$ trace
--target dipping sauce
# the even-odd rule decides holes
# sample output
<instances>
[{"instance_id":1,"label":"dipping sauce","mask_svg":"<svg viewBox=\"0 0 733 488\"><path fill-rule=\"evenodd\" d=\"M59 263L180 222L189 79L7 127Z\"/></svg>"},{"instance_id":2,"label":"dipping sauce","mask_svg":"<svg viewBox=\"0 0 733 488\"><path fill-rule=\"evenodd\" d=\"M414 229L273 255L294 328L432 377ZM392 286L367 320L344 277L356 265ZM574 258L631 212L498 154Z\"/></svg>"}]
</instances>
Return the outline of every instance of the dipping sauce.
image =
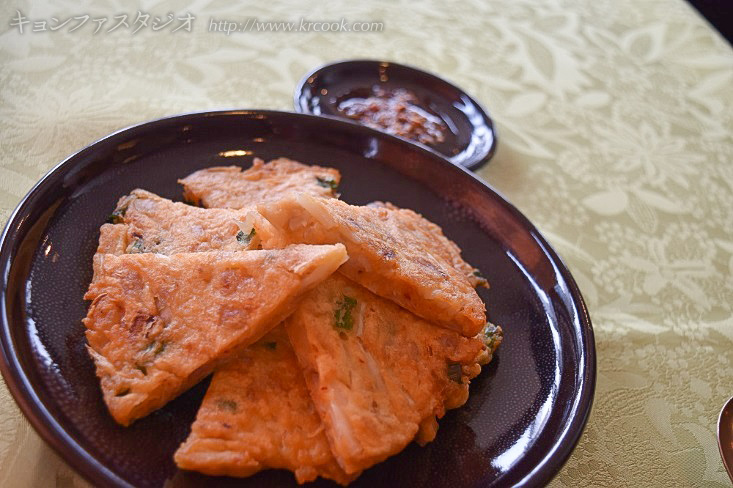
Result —
<instances>
[{"instance_id":1,"label":"dipping sauce","mask_svg":"<svg viewBox=\"0 0 733 488\"><path fill-rule=\"evenodd\" d=\"M356 120L365 125L374 128L427 145L433 145L445 141L445 134L448 129L443 120L419 106L417 97L410 91L403 89L387 90L377 87L369 98L349 98L339 103L338 110L346 117Z\"/></svg>"}]
</instances>

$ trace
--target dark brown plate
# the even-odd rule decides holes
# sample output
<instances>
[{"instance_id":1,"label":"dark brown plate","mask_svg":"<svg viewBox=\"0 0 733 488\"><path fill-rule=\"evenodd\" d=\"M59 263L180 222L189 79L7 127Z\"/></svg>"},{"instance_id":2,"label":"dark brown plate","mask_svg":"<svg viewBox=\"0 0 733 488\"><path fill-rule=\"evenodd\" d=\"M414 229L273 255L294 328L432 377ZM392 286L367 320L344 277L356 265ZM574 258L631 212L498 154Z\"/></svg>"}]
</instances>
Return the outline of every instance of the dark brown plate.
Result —
<instances>
[{"instance_id":1,"label":"dark brown plate","mask_svg":"<svg viewBox=\"0 0 733 488\"><path fill-rule=\"evenodd\" d=\"M0 249L2 276L2 373L19 406L43 438L94 485L177 486L292 486L295 479L286 471L267 471L245 480L218 479L177 471L171 456L186 437L206 388L206 380L163 408L126 429L115 424L105 409L92 363L85 350L82 320L88 304L81 299L91 278L91 260L97 244L98 230L120 197L138 186L176 200L182 196L176 180L195 170L214 165L249 165L254 155L267 159L283 156L338 168L343 173L342 198L357 205L380 199L417 210L443 227L445 233L463 248L466 259L479 267L493 285L482 292L490 320L505 327L506 339L493 363L472 383L469 403L442 418L437 438L424 449L411 444L402 453L363 473L356 486L452 487L546 483L569 456L583 429L592 404L595 381L595 352L591 324L578 289L564 265L530 222L493 190L466 171L421 148L362 126L316 116L264 111L226 111L183 115L150 122L117 132L74 154L44 177L21 202L5 228Z\"/></svg>"},{"instance_id":2,"label":"dark brown plate","mask_svg":"<svg viewBox=\"0 0 733 488\"><path fill-rule=\"evenodd\" d=\"M429 146L405 139L437 153L458 165L475 170L489 161L496 148L496 135L494 124L480 104L461 89L437 76L415 68L391 62L371 60L353 60L324 65L306 75L296 87L294 98L295 109L302 113L339 117L349 120L338 107L345 99L370 97L377 87L387 90L406 89L416 96L419 106L441 119L448 128L443 142Z\"/></svg>"}]
</instances>

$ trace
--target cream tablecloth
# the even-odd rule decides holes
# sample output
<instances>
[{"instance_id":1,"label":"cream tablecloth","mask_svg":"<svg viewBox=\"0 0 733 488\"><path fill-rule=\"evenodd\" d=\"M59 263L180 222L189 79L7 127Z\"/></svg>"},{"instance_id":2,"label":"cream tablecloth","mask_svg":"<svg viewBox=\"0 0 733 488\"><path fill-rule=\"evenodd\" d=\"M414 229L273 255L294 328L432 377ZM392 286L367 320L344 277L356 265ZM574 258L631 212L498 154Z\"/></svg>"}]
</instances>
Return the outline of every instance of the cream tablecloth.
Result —
<instances>
[{"instance_id":1,"label":"cream tablecloth","mask_svg":"<svg viewBox=\"0 0 733 488\"><path fill-rule=\"evenodd\" d=\"M525 212L563 256L584 292L595 327L598 353L598 383L593 413L579 445L552 485L557 486L729 486L715 443L715 423L720 406L733 392L733 50L682 0L519 0L421 3L389 1L365 4L259 2L257 6L210 0L143 1L136 8L117 1L32 2L16 0L0 7L0 218L3 222L32 184L66 155L118 128L168 114L228 107L291 109L291 93L300 76L317 65L342 58L379 58L408 63L439 73L476 96L496 118L501 143L493 162L478 173ZM4 386L0 384L0 486L86 486L85 482L40 440L20 412ZM383 32L243 32L227 34L212 31L219 21L296 21L382 21ZM146 25L135 19L138 11L150 15Z\"/></svg>"}]
</instances>

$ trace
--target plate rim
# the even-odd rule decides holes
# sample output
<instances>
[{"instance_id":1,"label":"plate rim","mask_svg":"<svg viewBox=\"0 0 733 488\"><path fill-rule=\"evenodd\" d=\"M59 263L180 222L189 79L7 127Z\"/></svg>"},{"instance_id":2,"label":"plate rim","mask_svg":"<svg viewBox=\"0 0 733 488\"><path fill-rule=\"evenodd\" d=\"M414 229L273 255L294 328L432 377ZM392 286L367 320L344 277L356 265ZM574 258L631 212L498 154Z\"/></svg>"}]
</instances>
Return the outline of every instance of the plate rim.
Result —
<instances>
[{"instance_id":1,"label":"plate rim","mask_svg":"<svg viewBox=\"0 0 733 488\"><path fill-rule=\"evenodd\" d=\"M570 419L562 433L552 442L552 446L532 470L525 472L515 486L545 485L559 472L573 451L584 431L591 413L596 388L597 366L594 332L588 310L579 288L565 263L532 222L498 191L465 167L452 163L436 152L387 133L336 117L271 110L231 108L214 110L194 111L165 116L126 126L110 133L74 152L52 167L23 197L10 215L0 236L0 257L2 294L0 298L0 370L8 390L24 416L43 440L55 450L57 454L89 481L95 484L128 487L133 486L106 466L80 445L54 417L39 398L18 358L18 351L12 339L13 325L7 319L8 307L7 298L9 277L15 255L12 248L17 236L13 231L22 222L17 222L22 213L45 188L55 183L54 179L62 176L67 168L73 168L75 162L99 145L123 133L154 129L156 125L179 120L183 123L188 119L194 122L200 118L224 116L291 117L310 119L332 124L349 126L348 130L364 132L378 138L387 138L416 151L426 153L438 163L459 170L490 193L494 193L503 207L531 233L557 266L560 275L567 284L577 312L578 329L573 331L573 336L579 343L584 362L578 364L578 371L574 376L582 381L568 415Z\"/></svg>"},{"instance_id":2,"label":"plate rim","mask_svg":"<svg viewBox=\"0 0 733 488\"><path fill-rule=\"evenodd\" d=\"M312 115L316 115L300 103L301 97L308 82L311 77L326 69L344 65L364 63L380 64L384 63L419 74L435 80L466 96L474 106L486 123L492 135L492 141L486 154L482 157L465 157L461 160L452 161L452 158L433 149L429 146L400 136L396 136L384 131L376 130L414 145L433 153L457 166L473 171L477 170L489 163L495 154L497 149L499 137L495 122L486 109L471 95L460 87L430 71L408 64L391 61L365 58L343 59L322 64L306 73L297 83L293 95L294 108L297 113ZM317 116L333 118L362 126L360 122L343 117L327 114L319 114Z\"/></svg>"}]
</instances>

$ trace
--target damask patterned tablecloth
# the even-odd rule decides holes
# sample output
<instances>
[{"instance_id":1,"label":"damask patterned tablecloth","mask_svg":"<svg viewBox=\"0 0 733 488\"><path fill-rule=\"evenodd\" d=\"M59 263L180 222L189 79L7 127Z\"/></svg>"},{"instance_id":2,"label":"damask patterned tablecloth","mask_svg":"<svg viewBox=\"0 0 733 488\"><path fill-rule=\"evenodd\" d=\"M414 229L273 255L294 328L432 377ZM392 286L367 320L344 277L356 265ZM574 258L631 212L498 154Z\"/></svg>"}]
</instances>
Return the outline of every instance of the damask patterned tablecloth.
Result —
<instances>
[{"instance_id":1,"label":"damask patterned tablecloth","mask_svg":"<svg viewBox=\"0 0 733 488\"><path fill-rule=\"evenodd\" d=\"M120 127L175 113L233 107L291 110L293 87L303 74L322 63L345 58L380 58L411 64L440 74L473 94L493 114L500 136L499 150L490 164L477 172L532 220L562 256L581 287L594 323L598 356L598 381L593 411L581 441L552 486L730 486L717 451L714 428L721 404L733 393L733 50L692 8L680 0L512 0L448 2L308 3L271 1L250 5L211 0L145 1L136 6L117 1L33 2L16 0L0 7L0 218L4 223L30 186L65 156ZM18 409L4 385L0 383L0 487L86 486L86 482L40 440ZM378 32L277 32L271 31L221 32L221 20L264 24L268 21L295 21L382 22ZM151 15L144 23L136 14Z\"/></svg>"}]
</instances>

